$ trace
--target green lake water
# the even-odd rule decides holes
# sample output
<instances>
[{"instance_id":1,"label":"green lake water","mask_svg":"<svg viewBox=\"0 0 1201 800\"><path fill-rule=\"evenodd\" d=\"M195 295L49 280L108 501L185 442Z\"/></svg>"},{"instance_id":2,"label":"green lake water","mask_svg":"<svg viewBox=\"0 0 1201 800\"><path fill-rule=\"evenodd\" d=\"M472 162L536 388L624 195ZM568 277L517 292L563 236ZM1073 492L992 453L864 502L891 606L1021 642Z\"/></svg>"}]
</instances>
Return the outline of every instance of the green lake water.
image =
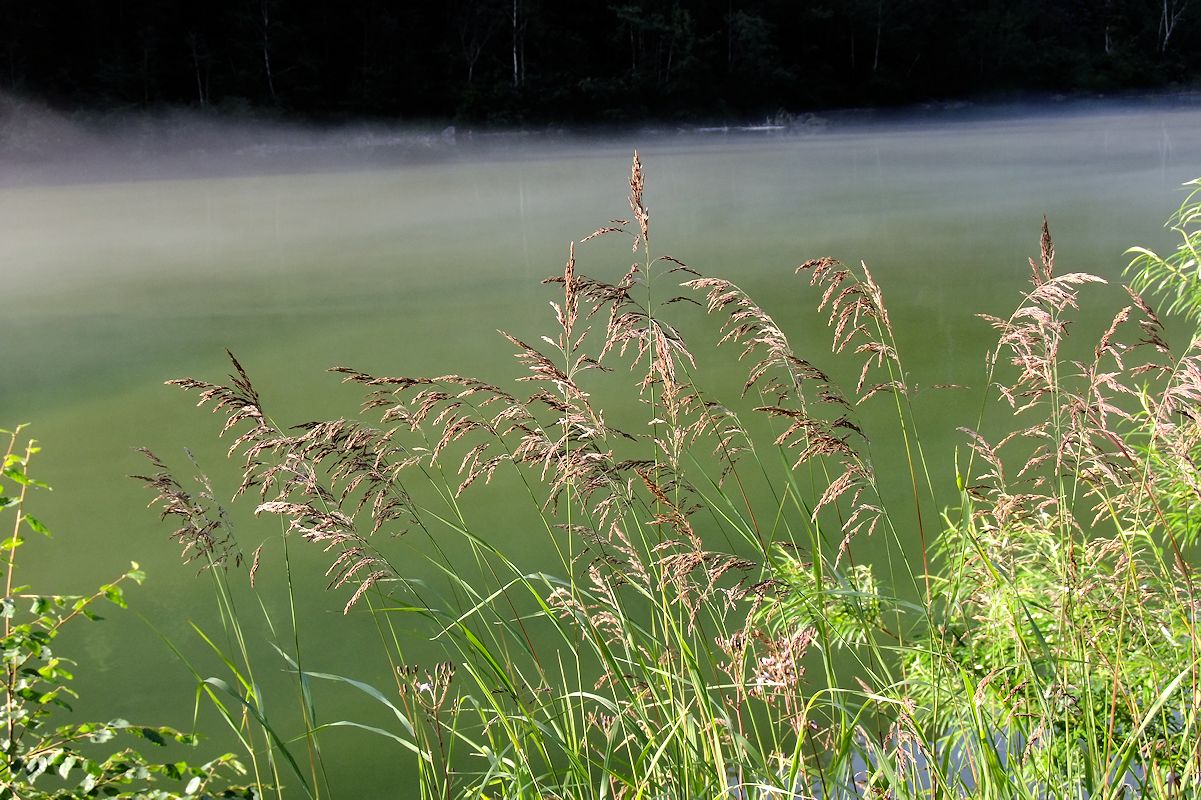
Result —
<instances>
[{"instance_id":1,"label":"green lake water","mask_svg":"<svg viewBox=\"0 0 1201 800\"><path fill-rule=\"evenodd\" d=\"M144 444L180 468L186 446L213 476L219 494L231 495L237 480L214 437L219 421L162 381L185 375L220 381L228 371L222 350L232 349L251 373L272 416L285 423L357 414L359 393L323 370L338 363L384 374L474 374L500 382L518 371L498 328L528 340L551 331L550 290L538 281L561 270L570 243L627 211L626 186L631 150L643 153L655 254L669 253L702 272L732 278L760 299L805 348L827 349L825 330L791 270L805 259L828 255L869 264L886 294L911 376L918 384L959 383L973 388L919 406L929 454L948 480L959 426L974 424L989 330L974 313L1008 313L1020 297L1045 213L1050 219L1062 271L1086 271L1117 280L1132 244L1171 245L1161 223L1183 198L1179 184L1201 174L1201 109L1104 107L1072 113L833 125L813 135L628 135L606 138L511 138L443 145L434 157L324 166L298 151L292 169L221 171L177 177L0 186L0 428L26 421L45 448L33 471L56 488L34 506L56 537L25 549L22 579L44 591L85 592L138 560L150 574L146 586L131 592L132 612L115 613L59 645L81 660L79 713L191 725L192 678L138 614L190 655L206 675L221 671L188 625L219 629L208 578L179 563L165 524L144 507L150 496L127 475L147 469L133 448ZM300 591L297 600L309 668L389 685L369 617L340 614L345 594L325 591L325 556L298 544L292 554ZM407 751L345 728L324 738L331 781L338 797L409 796ZM531 569L547 567L545 537L507 507L505 493L485 489L474 509L492 537ZM579 250L579 270L614 280L628 265L628 248L601 240ZM257 677L284 718L295 709L294 693L278 659L262 645ZM356 697L324 686L318 701L329 715L388 726L389 718ZM259 577L268 612L283 623L288 613L277 561ZM278 538L278 525L243 514L234 519L245 550ZM1102 292L1079 324L1105 325L1118 298ZM214 713L202 706L201 725L228 748ZM433 651L415 640L412 652L434 659Z\"/></svg>"}]
</instances>

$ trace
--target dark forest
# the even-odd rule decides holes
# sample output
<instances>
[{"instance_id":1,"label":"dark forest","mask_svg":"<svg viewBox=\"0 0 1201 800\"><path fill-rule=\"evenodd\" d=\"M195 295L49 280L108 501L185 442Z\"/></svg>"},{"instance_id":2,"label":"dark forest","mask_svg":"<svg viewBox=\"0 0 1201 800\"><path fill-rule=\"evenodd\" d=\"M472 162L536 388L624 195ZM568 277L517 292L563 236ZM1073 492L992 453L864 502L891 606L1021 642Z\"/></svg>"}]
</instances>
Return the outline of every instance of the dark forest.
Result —
<instances>
[{"instance_id":1,"label":"dark forest","mask_svg":"<svg viewBox=\"0 0 1201 800\"><path fill-rule=\"evenodd\" d=\"M79 0L46 4L5 0L0 5L0 89L70 109L129 110L186 106L311 118L443 119L500 124L648 119L697 120L759 117L789 111L965 98L1000 98L1019 93L1106 93L1190 84L1200 60L1201 12L1191 0L975 0L952 3L937 0L735 1L552 2L548 0L493 0L399 3L368 0L214 0L204 3L166 3L159 0Z\"/></svg>"}]
</instances>

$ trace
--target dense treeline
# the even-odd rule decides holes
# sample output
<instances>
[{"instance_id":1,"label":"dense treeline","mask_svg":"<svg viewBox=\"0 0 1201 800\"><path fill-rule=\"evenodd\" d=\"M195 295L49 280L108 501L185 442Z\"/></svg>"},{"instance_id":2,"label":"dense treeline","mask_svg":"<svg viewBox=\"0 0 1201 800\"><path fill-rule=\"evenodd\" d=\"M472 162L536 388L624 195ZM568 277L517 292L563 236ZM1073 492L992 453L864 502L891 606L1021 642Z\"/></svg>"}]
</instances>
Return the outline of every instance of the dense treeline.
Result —
<instances>
[{"instance_id":1,"label":"dense treeline","mask_svg":"<svg viewBox=\"0 0 1201 800\"><path fill-rule=\"evenodd\" d=\"M150 107L166 105L267 108L309 116L366 115L512 121L745 116L789 109L893 103L1018 91L1109 91L1191 81L1201 60L1201 10L1195 0L666 0L443 0L395 4L381 0L213 0L203 3L167 3L160 0L73 0L55 3L0 0L0 89L49 99L65 107Z\"/></svg>"}]
</instances>

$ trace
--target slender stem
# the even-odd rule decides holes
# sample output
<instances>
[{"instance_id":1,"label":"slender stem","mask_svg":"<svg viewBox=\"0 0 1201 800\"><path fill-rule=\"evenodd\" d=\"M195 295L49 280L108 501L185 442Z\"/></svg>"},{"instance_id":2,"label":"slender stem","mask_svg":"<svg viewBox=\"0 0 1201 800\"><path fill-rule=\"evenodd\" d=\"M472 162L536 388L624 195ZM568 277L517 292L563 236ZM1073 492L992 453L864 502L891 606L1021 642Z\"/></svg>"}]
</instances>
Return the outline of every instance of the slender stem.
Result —
<instances>
[{"instance_id":1,"label":"slender stem","mask_svg":"<svg viewBox=\"0 0 1201 800\"><path fill-rule=\"evenodd\" d=\"M16 705L16 688L19 664L11 660L6 667L6 694L5 698L7 723L6 754L10 770L16 770L16 765L10 762L17 752L16 729L16 716L13 712ZM16 554L20 538L20 530L24 517L24 504L29 485L27 480L21 482L12 533L8 543L8 554L6 563L5 591L3 600L6 605L13 602L12 591ZM10 435L3 462L7 466L13 453L20 427ZM4 617L4 631L6 640L12 633L12 609L6 607ZM33 440L26 443L23 467L27 470L29 461L33 451Z\"/></svg>"}]
</instances>

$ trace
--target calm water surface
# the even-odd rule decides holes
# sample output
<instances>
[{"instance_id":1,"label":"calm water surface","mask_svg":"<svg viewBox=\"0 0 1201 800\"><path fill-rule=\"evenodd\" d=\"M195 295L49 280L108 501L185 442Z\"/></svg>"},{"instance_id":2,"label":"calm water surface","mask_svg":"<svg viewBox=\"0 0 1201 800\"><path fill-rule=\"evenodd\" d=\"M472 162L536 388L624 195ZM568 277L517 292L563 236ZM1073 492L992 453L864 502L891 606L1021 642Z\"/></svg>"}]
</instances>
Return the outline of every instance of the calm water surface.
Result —
<instances>
[{"instance_id":1,"label":"calm water surface","mask_svg":"<svg viewBox=\"0 0 1201 800\"><path fill-rule=\"evenodd\" d=\"M1036 254L1041 215L1050 217L1062 271L1084 270L1117 279L1131 244L1169 245L1160 225L1182 198L1177 186L1201 173L1201 110L1105 108L1082 113L832 128L817 135L696 137L657 134L598 140L462 143L420 163L385 162L374 168L316 169L300 152L294 170L240 175L0 188L0 428L28 421L46 449L34 471L56 488L38 513L57 535L26 550L25 580L46 590L86 591L138 559L151 575L147 586L132 593L132 607L212 675L221 669L187 625L219 629L208 578L179 563L166 527L143 507L149 498L127 475L146 469L133 447L147 444L178 466L187 445L227 495L237 483L213 437L218 421L162 382L185 374L217 381L225 375L224 348L232 349L256 379L268 410L282 423L357 413L358 393L322 370L338 363L387 374L473 373L498 381L516 373L509 349L494 332L501 327L527 339L550 331L549 292L538 280L561 269L569 242L628 212L625 196L630 151L638 146L646 167L653 247L707 273L731 277L758 296L805 347L824 347L824 334L791 270L804 259L826 255L868 263L886 292L907 362L918 383L963 383L974 389L923 407L933 460L950 465L958 424L973 424L988 330L973 313L1010 311L1027 276L1026 256ZM146 624L131 611L75 634L89 669L81 670L82 712L191 725L192 680ZM345 596L325 591L324 555L294 549L298 609L311 668L389 685L370 618L339 613ZM339 797L408 796L406 752L345 729L325 738L330 777ZM478 511L497 541L538 569L545 540L508 512L502 492L483 493ZM274 710L287 719L296 701L279 659L262 645L257 675ZM346 717L387 727L391 720L335 687L320 687L327 720ZM612 279L627 267L628 251L602 241L579 252L581 270ZM246 551L267 540L278 550L278 527L242 516L234 519ZM282 624L289 614L277 566L262 575L266 611ZM200 724L221 740L219 719L202 707ZM413 658L435 658L414 635ZM1101 301L1094 314L1106 320L1112 301ZM248 619L263 615L245 598Z\"/></svg>"}]
</instances>

